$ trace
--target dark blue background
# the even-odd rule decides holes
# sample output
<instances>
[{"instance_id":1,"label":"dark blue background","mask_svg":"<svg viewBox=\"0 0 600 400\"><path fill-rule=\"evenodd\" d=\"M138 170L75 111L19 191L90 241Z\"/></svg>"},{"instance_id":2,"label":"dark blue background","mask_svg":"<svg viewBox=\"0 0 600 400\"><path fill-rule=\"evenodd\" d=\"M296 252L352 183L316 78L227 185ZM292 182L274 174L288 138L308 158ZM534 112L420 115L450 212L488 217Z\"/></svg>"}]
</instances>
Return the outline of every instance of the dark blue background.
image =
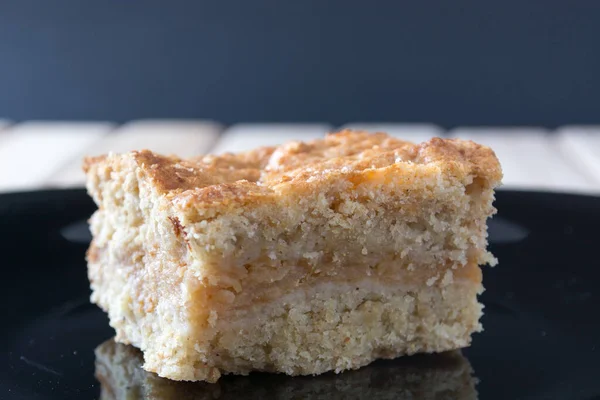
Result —
<instances>
[{"instance_id":1,"label":"dark blue background","mask_svg":"<svg viewBox=\"0 0 600 400\"><path fill-rule=\"evenodd\" d=\"M430 121L449 127L461 124L540 124L552 127L564 123L600 123L600 1L531 0L479 1L311 1L241 0L236 1L74 0L0 1L0 116L16 119L100 119L121 120L150 117L189 117L212 118L228 123L243 121L327 121L339 124L350 120L405 121Z\"/></svg>"}]
</instances>

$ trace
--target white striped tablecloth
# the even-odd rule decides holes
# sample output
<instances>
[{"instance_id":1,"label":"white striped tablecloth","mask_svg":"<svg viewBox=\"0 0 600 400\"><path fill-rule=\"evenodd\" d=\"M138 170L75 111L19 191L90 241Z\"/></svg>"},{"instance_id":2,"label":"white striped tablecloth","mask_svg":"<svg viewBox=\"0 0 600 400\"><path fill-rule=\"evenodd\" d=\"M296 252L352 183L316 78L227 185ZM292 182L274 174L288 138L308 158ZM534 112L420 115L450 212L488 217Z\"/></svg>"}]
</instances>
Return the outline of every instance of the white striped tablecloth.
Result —
<instances>
[{"instance_id":1,"label":"white striped tablecloth","mask_svg":"<svg viewBox=\"0 0 600 400\"><path fill-rule=\"evenodd\" d=\"M503 189L532 190L600 194L600 126L565 126L554 131L533 127L462 127L446 131L432 124L376 123L358 122L335 126L325 123L258 123L238 124L228 127L212 121L196 120L141 120L119 125L104 121L70 122L31 121L13 124L0 118L0 192L83 186L84 177L80 167L83 156L147 148L164 154L176 154L184 157L201 154L243 151L259 146L273 145L292 140L308 140L321 137L330 132L345 128L387 132L394 136L419 143L435 136L469 139L492 147L501 161L505 175Z\"/></svg>"}]
</instances>

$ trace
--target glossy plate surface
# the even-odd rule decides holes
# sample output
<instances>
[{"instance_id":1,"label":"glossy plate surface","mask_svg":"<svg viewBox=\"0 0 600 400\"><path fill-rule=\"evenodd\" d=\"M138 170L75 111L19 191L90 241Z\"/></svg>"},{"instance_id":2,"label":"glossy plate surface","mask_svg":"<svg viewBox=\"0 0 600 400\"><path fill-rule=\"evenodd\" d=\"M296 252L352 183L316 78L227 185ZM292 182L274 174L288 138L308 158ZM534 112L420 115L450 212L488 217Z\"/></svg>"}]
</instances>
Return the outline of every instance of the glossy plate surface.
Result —
<instances>
[{"instance_id":1,"label":"glossy plate surface","mask_svg":"<svg viewBox=\"0 0 600 400\"><path fill-rule=\"evenodd\" d=\"M473 346L460 353L377 362L361 370L338 375L328 374L318 377L289 378L279 375L253 374L248 377L225 377L217 385L173 383L139 371L140 356L134 349L105 342L113 333L103 312L88 302L89 292L84 256L89 238L84 222L96 207L82 190L21 193L0 195L0 241L2 248L0 290L1 302L0 399L98 399L102 390L106 399L127 395L131 398L264 398L271 395L280 398L429 398L432 392L458 399L600 399L600 204L600 198L579 196L505 191L498 193L496 203L499 213L490 223L491 249L501 262L496 268L484 268L485 291L481 300L485 305L484 332L474 336Z\"/></svg>"}]
</instances>

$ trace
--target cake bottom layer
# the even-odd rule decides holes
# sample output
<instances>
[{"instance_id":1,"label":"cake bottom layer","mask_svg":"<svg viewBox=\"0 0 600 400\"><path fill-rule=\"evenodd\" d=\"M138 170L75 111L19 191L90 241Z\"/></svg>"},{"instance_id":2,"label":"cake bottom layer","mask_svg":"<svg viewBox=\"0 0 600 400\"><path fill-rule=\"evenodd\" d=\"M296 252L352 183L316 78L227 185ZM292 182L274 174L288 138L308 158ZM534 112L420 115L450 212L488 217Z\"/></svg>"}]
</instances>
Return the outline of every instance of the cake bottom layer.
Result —
<instances>
[{"instance_id":1,"label":"cake bottom layer","mask_svg":"<svg viewBox=\"0 0 600 400\"><path fill-rule=\"evenodd\" d=\"M186 355L179 353L177 362L165 363L165 343L146 339L144 368L161 376L176 380L205 381L214 382L223 374L231 373L245 375L252 371L282 372L291 375L310 375L333 371L338 372L358 368L380 358L393 358L407 354L440 352L464 347L470 344L472 333L481 330L479 320L483 308L477 301L477 295L482 289L481 284L468 280L457 280L444 286L418 286L387 285L375 280L364 280L360 282L323 284L309 288L301 288L275 301L215 313L210 317L210 340L198 340Z\"/></svg>"},{"instance_id":2,"label":"cake bottom layer","mask_svg":"<svg viewBox=\"0 0 600 400\"><path fill-rule=\"evenodd\" d=\"M200 382L178 382L162 378L141 368L143 361L142 353L134 347L116 343L111 339L96 347L96 376L101 384L101 400L136 400L146 399L163 400L212 399L302 399L306 398L315 399L449 399L472 400L478 399L470 364L458 350L439 354L409 357L394 361L380 362L356 371L339 374L328 374L307 378L265 375L253 375L249 377L232 376L224 378L215 384Z\"/></svg>"}]
</instances>

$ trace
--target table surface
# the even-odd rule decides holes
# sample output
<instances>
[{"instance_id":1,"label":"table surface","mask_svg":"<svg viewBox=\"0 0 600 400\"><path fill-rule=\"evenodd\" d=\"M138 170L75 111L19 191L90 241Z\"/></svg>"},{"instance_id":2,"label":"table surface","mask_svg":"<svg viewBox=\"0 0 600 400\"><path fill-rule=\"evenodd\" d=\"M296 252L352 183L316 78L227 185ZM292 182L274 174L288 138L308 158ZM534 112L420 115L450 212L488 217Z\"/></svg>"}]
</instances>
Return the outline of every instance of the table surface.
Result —
<instances>
[{"instance_id":1,"label":"table surface","mask_svg":"<svg viewBox=\"0 0 600 400\"><path fill-rule=\"evenodd\" d=\"M432 124L376 123L350 123L341 127L320 123L303 124L257 123L239 124L227 127L213 121L195 120L140 120L118 125L109 122L31 121L12 124L8 121L0 120L0 192L58 188L82 187L85 181L80 162L84 156L146 148L157 152L184 156L246 150L263 145L272 145L291 140L318 138L329 132L347 127L372 131L383 131L400 138L415 142L422 142L434 136L470 139L493 148L501 161L505 175L503 189L511 189L600 194L600 126L566 126L553 131L535 127L464 127L446 131Z\"/></svg>"}]
</instances>

